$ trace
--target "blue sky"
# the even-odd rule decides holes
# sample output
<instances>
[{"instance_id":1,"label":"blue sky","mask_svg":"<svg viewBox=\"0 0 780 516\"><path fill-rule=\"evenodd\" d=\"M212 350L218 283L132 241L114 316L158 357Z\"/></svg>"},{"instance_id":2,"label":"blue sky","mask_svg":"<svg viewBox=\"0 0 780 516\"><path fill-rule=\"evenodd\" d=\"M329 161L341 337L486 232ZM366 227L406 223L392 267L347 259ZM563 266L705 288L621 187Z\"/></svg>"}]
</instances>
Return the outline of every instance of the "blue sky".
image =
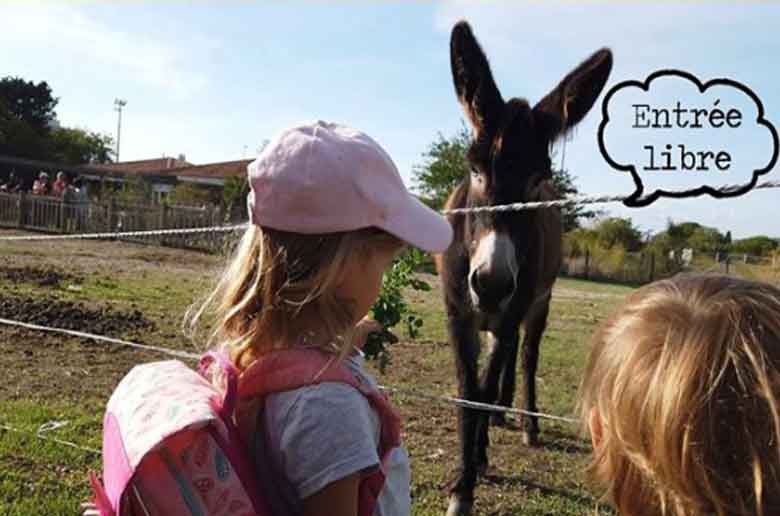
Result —
<instances>
[{"instance_id":1,"label":"blue sky","mask_svg":"<svg viewBox=\"0 0 780 516\"><path fill-rule=\"evenodd\" d=\"M503 97L525 97L533 104L568 71L600 46L611 46L616 61L608 87L624 79L641 79L658 68L682 68L701 78L728 77L747 84L762 99L768 120L780 124L780 91L778 77L780 6L767 3L629 3L479 2L447 1L440 2L238 3L10 3L0 4L0 61L3 73L49 82L61 100L57 111L62 124L115 134L114 97L127 98L122 133L122 160L141 159L183 153L196 163L252 157L258 144L294 122L316 118L346 122L367 132L387 147L409 185L413 166L437 133L453 134L463 119L451 85L448 50L449 32L456 19L468 19L487 52ZM766 190L732 200L662 200L643 210L607 205L608 213L632 217L643 230L661 230L668 219L694 221L732 231L735 236L764 233L780 237L777 203L780 190ZM598 152L595 133L601 115L596 108L571 135L566 148L566 163L584 193L630 193L633 184L627 176L611 170ZM767 177L780 179L776 170Z\"/></svg>"}]
</instances>

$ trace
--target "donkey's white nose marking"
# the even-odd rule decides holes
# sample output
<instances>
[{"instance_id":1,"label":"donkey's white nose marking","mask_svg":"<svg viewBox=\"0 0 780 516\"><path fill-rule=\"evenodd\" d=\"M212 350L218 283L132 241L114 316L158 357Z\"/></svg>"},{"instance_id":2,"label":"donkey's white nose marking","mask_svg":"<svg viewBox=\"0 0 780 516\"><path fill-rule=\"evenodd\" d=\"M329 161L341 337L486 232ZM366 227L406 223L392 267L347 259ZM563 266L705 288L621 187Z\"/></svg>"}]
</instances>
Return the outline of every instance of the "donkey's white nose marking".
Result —
<instances>
[{"instance_id":1,"label":"donkey's white nose marking","mask_svg":"<svg viewBox=\"0 0 780 516\"><path fill-rule=\"evenodd\" d=\"M480 270L487 274L498 276L503 275L514 283L518 269L514 245L510 237L505 233L492 230L481 236L475 252L470 261L469 279L475 271ZM479 298L469 282L469 290L472 301L477 307Z\"/></svg>"}]
</instances>

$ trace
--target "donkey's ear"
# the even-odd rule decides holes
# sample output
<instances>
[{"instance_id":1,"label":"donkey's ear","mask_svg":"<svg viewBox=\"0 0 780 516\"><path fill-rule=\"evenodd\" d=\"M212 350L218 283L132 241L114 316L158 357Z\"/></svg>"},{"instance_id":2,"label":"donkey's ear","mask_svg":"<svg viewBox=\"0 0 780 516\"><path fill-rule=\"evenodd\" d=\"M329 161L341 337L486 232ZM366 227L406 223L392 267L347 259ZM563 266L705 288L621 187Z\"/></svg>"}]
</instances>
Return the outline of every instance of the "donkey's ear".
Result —
<instances>
[{"instance_id":1,"label":"donkey's ear","mask_svg":"<svg viewBox=\"0 0 780 516\"><path fill-rule=\"evenodd\" d=\"M496 127L499 122L503 101L494 81L487 58L476 40L468 23L464 21L459 21L452 30L450 47L452 75L457 96L462 105L467 116L478 134Z\"/></svg>"},{"instance_id":2,"label":"donkey's ear","mask_svg":"<svg viewBox=\"0 0 780 516\"><path fill-rule=\"evenodd\" d=\"M534 107L534 113L537 120L547 133L548 139L552 140L560 134L565 132L582 120L591 108L606 83L612 67L612 54L609 49L603 48L595 53L572 71L546 96Z\"/></svg>"}]
</instances>

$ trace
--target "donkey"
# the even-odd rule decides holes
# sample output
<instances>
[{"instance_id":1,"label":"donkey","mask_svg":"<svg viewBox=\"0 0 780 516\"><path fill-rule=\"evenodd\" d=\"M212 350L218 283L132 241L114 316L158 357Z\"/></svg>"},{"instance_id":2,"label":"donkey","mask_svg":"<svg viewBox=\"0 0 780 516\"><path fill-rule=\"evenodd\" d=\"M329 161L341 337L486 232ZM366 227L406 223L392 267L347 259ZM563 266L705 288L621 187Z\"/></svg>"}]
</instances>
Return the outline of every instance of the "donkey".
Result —
<instances>
[{"instance_id":1,"label":"donkey","mask_svg":"<svg viewBox=\"0 0 780 516\"><path fill-rule=\"evenodd\" d=\"M442 281L449 336L455 357L460 397L470 400L511 406L515 391L516 369L520 325L524 327L522 364L524 372L523 409L536 412L535 378L541 337L545 329L553 285L561 266L561 214L557 208L518 212L449 214L455 235L453 243L436 261ZM473 128L473 139L466 156L471 170L447 200L447 209L497 205L518 202L549 200L558 198L552 183L550 148L552 143L586 116L605 84L613 65L610 49L600 49L571 72L532 109L525 99L514 98L504 101L494 81L487 59L465 20L455 25L451 37L451 65L456 94ZM488 427L491 419L494 424L505 424L503 414L463 409L459 410L460 469L450 484L449 516L470 514L477 476L487 470ZM537 417L520 418L522 441L527 445L536 445L539 431ZM481 331L486 332L490 352L480 380L478 376Z\"/></svg>"}]
</instances>

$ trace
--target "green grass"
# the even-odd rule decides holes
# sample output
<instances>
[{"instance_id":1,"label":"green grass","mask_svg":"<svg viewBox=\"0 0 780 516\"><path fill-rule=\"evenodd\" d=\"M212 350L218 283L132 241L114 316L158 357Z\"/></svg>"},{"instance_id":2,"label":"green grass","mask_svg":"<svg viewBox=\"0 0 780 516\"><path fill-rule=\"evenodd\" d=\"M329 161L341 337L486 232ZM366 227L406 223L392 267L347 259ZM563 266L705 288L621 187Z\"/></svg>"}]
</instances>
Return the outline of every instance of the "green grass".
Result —
<instances>
[{"instance_id":1,"label":"green grass","mask_svg":"<svg viewBox=\"0 0 780 516\"><path fill-rule=\"evenodd\" d=\"M64 515L76 514L80 502L86 500L89 494L86 481L86 471L100 469L100 456L28 435L5 431L0 438L0 514L26 516L35 514ZM68 421L68 425L43 435L75 443L85 447L100 449L101 420L98 414L103 409L97 404L93 403L89 406L66 405L61 403L43 403L39 401L4 401L2 405L0 424L35 434L41 425L50 421Z\"/></svg>"},{"instance_id":2,"label":"green grass","mask_svg":"<svg viewBox=\"0 0 780 516\"><path fill-rule=\"evenodd\" d=\"M166 346L182 346L179 328L184 310L200 295L220 260L186 252L158 255L156 249L105 242L49 247L47 252L10 254L11 262L66 270L82 277L82 281L45 288L29 282L13 284L0 280L3 295L54 297L88 305L109 306L116 310L139 310L156 325L138 336L148 343ZM0 327L0 354L11 354L5 366L8 378L0 391L0 423L33 432L46 421L67 420L69 424L46 435L99 449L103 410L112 389L133 363L161 358L131 350L116 351L83 341ZM522 446L516 430L491 429L491 471L478 487L475 513L483 515L581 515L591 512L597 503L582 474L589 456L589 445L570 424L542 421L541 447L530 449ZM99 457L25 435L0 431L0 515L78 514L78 505L89 495L87 472L100 467ZM631 289L624 287L562 278L556 285L548 329L543 340L538 378L539 410L553 414L572 415L576 400L576 391L593 330ZM413 515L441 515L447 506L446 484L456 467L457 434L455 409L397 395L393 399L404 417L404 439L413 462ZM404 338L392 348L394 361L379 381L384 384L451 396L457 393L452 355L447 342L440 292L436 277L425 276L435 286L431 292L409 292L409 301L425 320L420 336L414 341ZM81 259L74 259L72 253L80 253Z\"/></svg>"}]
</instances>

